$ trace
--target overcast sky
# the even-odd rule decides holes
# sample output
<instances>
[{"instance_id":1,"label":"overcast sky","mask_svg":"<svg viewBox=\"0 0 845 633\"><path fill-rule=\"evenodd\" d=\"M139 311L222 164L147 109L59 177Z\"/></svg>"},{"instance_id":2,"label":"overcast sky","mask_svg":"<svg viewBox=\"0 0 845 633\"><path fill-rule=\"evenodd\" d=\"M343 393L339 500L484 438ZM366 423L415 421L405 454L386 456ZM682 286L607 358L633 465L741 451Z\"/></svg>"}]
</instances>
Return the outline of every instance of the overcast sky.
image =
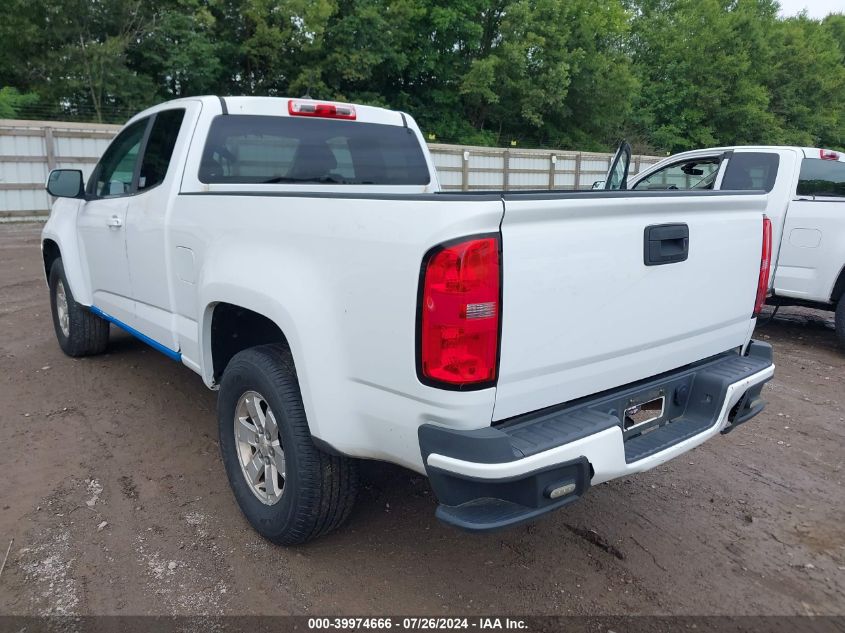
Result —
<instances>
[{"instance_id":1,"label":"overcast sky","mask_svg":"<svg viewBox=\"0 0 845 633\"><path fill-rule=\"evenodd\" d=\"M794 15L806 8L811 18L822 18L833 12L841 12L845 13L845 0L780 0L781 8L782 6L781 15L788 16Z\"/></svg>"}]
</instances>

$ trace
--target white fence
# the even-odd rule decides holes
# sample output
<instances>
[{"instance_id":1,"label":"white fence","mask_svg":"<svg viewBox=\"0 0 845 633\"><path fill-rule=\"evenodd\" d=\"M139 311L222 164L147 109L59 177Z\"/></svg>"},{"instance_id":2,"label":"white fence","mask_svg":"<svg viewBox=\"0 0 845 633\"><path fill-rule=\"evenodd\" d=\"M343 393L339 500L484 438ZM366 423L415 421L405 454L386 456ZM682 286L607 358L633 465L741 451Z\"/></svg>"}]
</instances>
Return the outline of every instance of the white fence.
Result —
<instances>
[{"instance_id":1,"label":"white fence","mask_svg":"<svg viewBox=\"0 0 845 633\"><path fill-rule=\"evenodd\" d=\"M87 178L100 156L120 127L115 125L86 124L59 122L0 120L0 216L46 214L49 207L49 199L43 187L50 169L59 168L81 169Z\"/></svg>"},{"instance_id":2,"label":"white fence","mask_svg":"<svg viewBox=\"0 0 845 633\"><path fill-rule=\"evenodd\" d=\"M610 166L613 154L551 150L528 150L429 144L442 188L449 190L476 190L493 189L497 190L544 189L566 190L590 188L596 180L603 180ZM630 174L634 174L658 162L662 158L651 156L633 156Z\"/></svg>"},{"instance_id":3,"label":"white fence","mask_svg":"<svg viewBox=\"0 0 845 633\"><path fill-rule=\"evenodd\" d=\"M121 127L116 125L35 121L0 120L0 217L46 214L50 203L43 186L48 173L53 168L81 169L86 179L109 142ZM603 179L612 158L610 154L565 151L509 149L430 144L431 150L441 184L445 190L473 190L566 189L589 188L595 180ZM661 159L651 156L634 156L630 172L635 173Z\"/></svg>"}]
</instances>

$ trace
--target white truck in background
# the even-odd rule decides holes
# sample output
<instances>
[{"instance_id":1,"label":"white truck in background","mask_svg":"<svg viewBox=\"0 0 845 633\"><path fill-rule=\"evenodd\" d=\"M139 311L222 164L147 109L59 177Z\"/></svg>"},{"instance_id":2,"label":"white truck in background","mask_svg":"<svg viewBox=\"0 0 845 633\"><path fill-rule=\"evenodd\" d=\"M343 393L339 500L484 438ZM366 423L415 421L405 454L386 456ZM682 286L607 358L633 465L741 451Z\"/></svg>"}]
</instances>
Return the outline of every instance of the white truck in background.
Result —
<instances>
[{"instance_id":1,"label":"white truck in background","mask_svg":"<svg viewBox=\"0 0 845 633\"><path fill-rule=\"evenodd\" d=\"M197 97L164 103L134 116L109 146L86 185L79 170L53 170L46 187L57 199L43 231L42 249L58 343L71 357L101 353L107 346L112 323L196 372L209 388L217 389L221 454L236 500L255 530L278 544L299 544L338 527L355 501L358 458L386 460L428 475L438 499L437 517L467 530L492 530L527 521L573 502L595 484L649 469L749 420L763 409L761 390L774 372L770 345L750 340L768 283L771 240L765 194L752 192L609 191L441 193L422 135L410 115L373 107L285 98ZM630 151L615 162L607 182L624 185ZM191 420L173 419L175 433L192 433Z\"/></svg>"},{"instance_id":2,"label":"white truck in background","mask_svg":"<svg viewBox=\"0 0 845 633\"><path fill-rule=\"evenodd\" d=\"M835 311L835 329L840 342L845 348L845 153L817 148L770 146L738 146L696 150L671 156L631 179L630 190L760 190L769 193L765 214L772 220L773 243L768 302L774 305L799 305Z\"/></svg>"}]
</instances>

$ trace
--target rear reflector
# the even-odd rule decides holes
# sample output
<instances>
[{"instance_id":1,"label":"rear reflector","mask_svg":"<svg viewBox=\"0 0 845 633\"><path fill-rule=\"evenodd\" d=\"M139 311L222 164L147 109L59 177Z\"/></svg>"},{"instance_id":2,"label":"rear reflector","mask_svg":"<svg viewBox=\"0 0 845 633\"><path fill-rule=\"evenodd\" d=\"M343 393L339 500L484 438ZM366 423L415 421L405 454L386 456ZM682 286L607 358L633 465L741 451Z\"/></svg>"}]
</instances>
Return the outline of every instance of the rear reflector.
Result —
<instances>
[{"instance_id":1,"label":"rear reflector","mask_svg":"<svg viewBox=\"0 0 845 633\"><path fill-rule=\"evenodd\" d=\"M420 293L418 372L422 382L436 386L459 388L478 388L493 384L496 379L499 342L500 262L498 237L482 237L432 248L424 261Z\"/></svg>"},{"instance_id":2,"label":"rear reflector","mask_svg":"<svg viewBox=\"0 0 845 633\"><path fill-rule=\"evenodd\" d=\"M821 149L820 152L820 159L825 160L839 160L839 153L833 150L829 150Z\"/></svg>"},{"instance_id":3,"label":"rear reflector","mask_svg":"<svg viewBox=\"0 0 845 633\"><path fill-rule=\"evenodd\" d=\"M356 120L356 112L354 106L349 104L340 104L322 103L311 101L304 101L290 100L288 103L288 110L290 115L295 116L301 116L352 120Z\"/></svg>"},{"instance_id":4,"label":"rear reflector","mask_svg":"<svg viewBox=\"0 0 845 633\"><path fill-rule=\"evenodd\" d=\"M758 281L757 293L754 308L753 317L758 316L766 299L769 284L772 247L772 224L769 218L764 216L763 221L763 234L761 260Z\"/></svg>"}]
</instances>

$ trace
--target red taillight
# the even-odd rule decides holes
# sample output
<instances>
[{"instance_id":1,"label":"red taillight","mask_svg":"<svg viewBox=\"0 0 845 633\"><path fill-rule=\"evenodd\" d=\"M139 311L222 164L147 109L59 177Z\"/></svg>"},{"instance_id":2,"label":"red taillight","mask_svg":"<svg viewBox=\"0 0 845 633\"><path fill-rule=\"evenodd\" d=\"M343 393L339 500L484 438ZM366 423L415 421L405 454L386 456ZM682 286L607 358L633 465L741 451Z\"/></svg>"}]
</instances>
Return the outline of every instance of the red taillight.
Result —
<instances>
[{"instance_id":1,"label":"red taillight","mask_svg":"<svg viewBox=\"0 0 845 633\"><path fill-rule=\"evenodd\" d=\"M353 120L356 120L356 112L354 106L349 104L338 104L322 103L310 101L302 101L290 100L288 103L288 110L290 115L295 116L301 116Z\"/></svg>"},{"instance_id":2,"label":"red taillight","mask_svg":"<svg viewBox=\"0 0 845 633\"><path fill-rule=\"evenodd\" d=\"M763 221L763 233L762 250L757 292L753 315L755 318L761 311L767 295L770 275L770 270L772 250L772 224L769 218L764 216Z\"/></svg>"},{"instance_id":3,"label":"red taillight","mask_svg":"<svg viewBox=\"0 0 845 633\"><path fill-rule=\"evenodd\" d=\"M825 160L834 160L834 161L839 159L839 153L837 151L821 149L819 153L820 153L820 159Z\"/></svg>"},{"instance_id":4,"label":"red taillight","mask_svg":"<svg viewBox=\"0 0 845 633\"><path fill-rule=\"evenodd\" d=\"M499 336L500 270L499 241L497 237L483 237L442 246L431 251L425 260L420 293L419 373L423 381L458 387L490 385L496 380Z\"/></svg>"}]
</instances>

